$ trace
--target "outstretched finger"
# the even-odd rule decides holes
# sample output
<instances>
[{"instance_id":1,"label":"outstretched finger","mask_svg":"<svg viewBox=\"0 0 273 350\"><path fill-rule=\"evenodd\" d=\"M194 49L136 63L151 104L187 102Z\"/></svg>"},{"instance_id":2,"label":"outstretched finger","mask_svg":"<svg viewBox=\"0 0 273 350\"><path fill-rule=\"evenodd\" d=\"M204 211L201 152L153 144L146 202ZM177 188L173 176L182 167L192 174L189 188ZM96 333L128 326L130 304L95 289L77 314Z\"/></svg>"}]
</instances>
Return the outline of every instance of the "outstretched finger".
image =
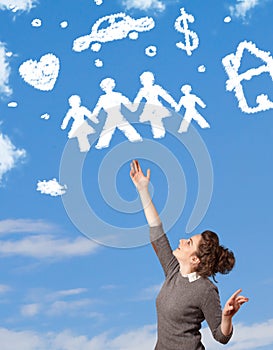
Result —
<instances>
[{"instance_id":1,"label":"outstretched finger","mask_svg":"<svg viewBox=\"0 0 273 350\"><path fill-rule=\"evenodd\" d=\"M134 172L135 174L138 170L137 161L135 160L133 160L131 164L131 168Z\"/></svg>"},{"instance_id":2,"label":"outstretched finger","mask_svg":"<svg viewBox=\"0 0 273 350\"><path fill-rule=\"evenodd\" d=\"M131 162L130 167L130 175L132 178L135 174L135 171L133 162Z\"/></svg>"},{"instance_id":3,"label":"outstretched finger","mask_svg":"<svg viewBox=\"0 0 273 350\"><path fill-rule=\"evenodd\" d=\"M244 303L249 301L249 298L241 296L240 295L237 299L237 301L240 305Z\"/></svg>"},{"instance_id":4,"label":"outstretched finger","mask_svg":"<svg viewBox=\"0 0 273 350\"><path fill-rule=\"evenodd\" d=\"M242 292L242 289L238 289L230 298L231 299L229 300L234 299Z\"/></svg>"},{"instance_id":5,"label":"outstretched finger","mask_svg":"<svg viewBox=\"0 0 273 350\"><path fill-rule=\"evenodd\" d=\"M140 165L138 161L139 160L134 160L134 164L135 164L137 170L141 169L140 168Z\"/></svg>"},{"instance_id":6,"label":"outstretched finger","mask_svg":"<svg viewBox=\"0 0 273 350\"><path fill-rule=\"evenodd\" d=\"M150 173L151 173L150 169L147 169L147 177L149 181L150 179Z\"/></svg>"}]
</instances>

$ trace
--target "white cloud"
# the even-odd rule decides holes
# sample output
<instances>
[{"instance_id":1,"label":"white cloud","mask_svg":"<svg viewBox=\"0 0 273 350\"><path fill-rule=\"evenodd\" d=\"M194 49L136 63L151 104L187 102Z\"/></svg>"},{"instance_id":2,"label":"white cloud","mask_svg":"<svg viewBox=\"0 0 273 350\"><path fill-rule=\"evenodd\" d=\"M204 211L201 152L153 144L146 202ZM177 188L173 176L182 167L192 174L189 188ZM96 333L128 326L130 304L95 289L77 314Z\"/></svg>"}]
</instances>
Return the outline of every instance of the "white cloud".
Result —
<instances>
[{"instance_id":1,"label":"white cloud","mask_svg":"<svg viewBox=\"0 0 273 350\"><path fill-rule=\"evenodd\" d=\"M31 303L33 304L27 304L22 306L21 309L21 314L26 317L32 317L38 314L41 308L41 305L36 303Z\"/></svg>"},{"instance_id":2,"label":"white cloud","mask_svg":"<svg viewBox=\"0 0 273 350\"><path fill-rule=\"evenodd\" d=\"M58 291L48 295L47 299L58 299L60 297L66 297L78 295L84 293L86 293L88 290L85 288L74 288L76 289L62 290Z\"/></svg>"},{"instance_id":3,"label":"white cloud","mask_svg":"<svg viewBox=\"0 0 273 350\"><path fill-rule=\"evenodd\" d=\"M88 255L97 251L100 246L96 243L82 236L73 239L56 234L61 231L58 226L42 220L20 219L8 219L0 221L0 235L9 234L6 239L2 239L0 242L0 256L21 256L42 259L57 259ZM85 289L74 289L66 291L60 291L65 295L74 295L85 292ZM10 234L16 234L20 232L20 236L10 238Z\"/></svg>"},{"instance_id":4,"label":"white cloud","mask_svg":"<svg viewBox=\"0 0 273 350\"><path fill-rule=\"evenodd\" d=\"M49 304L46 313L49 316L53 316L55 317L61 315L74 315L82 312L82 311L86 312L87 307L91 305L94 301L91 299L83 299L79 300L69 301L60 300L53 302L50 306Z\"/></svg>"},{"instance_id":5,"label":"white cloud","mask_svg":"<svg viewBox=\"0 0 273 350\"><path fill-rule=\"evenodd\" d=\"M261 323L257 323L250 325L239 324L235 324L234 334L230 342L225 347L226 350L246 350L257 349L258 347L265 346L273 345L273 319L269 319L268 321ZM204 337L203 340L205 347L211 350L219 350L219 345L213 340L209 329L205 328L202 332Z\"/></svg>"},{"instance_id":6,"label":"white cloud","mask_svg":"<svg viewBox=\"0 0 273 350\"><path fill-rule=\"evenodd\" d=\"M67 187L64 185L59 184L55 177L54 179L48 181L44 180L42 181L38 181L37 186L37 191L39 191L43 194L48 194L52 196L59 196L65 194Z\"/></svg>"},{"instance_id":7,"label":"white cloud","mask_svg":"<svg viewBox=\"0 0 273 350\"><path fill-rule=\"evenodd\" d=\"M38 0L0 0L0 10L9 10L13 12L22 11L29 11L37 4Z\"/></svg>"},{"instance_id":8,"label":"white cloud","mask_svg":"<svg viewBox=\"0 0 273 350\"><path fill-rule=\"evenodd\" d=\"M38 350L73 350L77 349L84 350L139 350L140 348L143 350L150 350L154 348L156 338L155 331L156 327L154 325L150 326L150 325L125 333L111 339L108 333L104 333L89 339L88 336L82 335L76 335L71 332L72 331L66 330L60 333L55 333L51 332L45 334L27 331L15 331L4 328L0 328L0 338L1 348L8 350Z\"/></svg>"},{"instance_id":9,"label":"white cloud","mask_svg":"<svg viewBox=\"0 0 273 350\"><path fill-rule=\"evenodd\" d=\"M92 338L85 335L75 335L69 329L59 333L50 332L45 334L41 333L23 331L21 332L11 330L4 328L0 328L0 338L1 348L7 350L11 350L15 349L20 350L73 350L77 349L86 350L149 350L153 349L156 341L156 325L148 325L126 332L114 337L110 335L110 332L106 332ZM235 325L235 333L230 343L225 346L225 350L247 350L256 349L259 347L273 345L273 319L262 323L249 325L239 324ZM211 350L216 350L220 349L221 345L209 337L209 331L206 327L202 332L204 336L204 342L207 348Z\"/></svg>"},{"instance_id":10,"label":"white cloud","mask_svg":"<svg viewBox=\"0 0 273 350\"><path fill-rule=\"evenodd\" d=\"M41 337L41 335L34 333L36 332L24 331L14 331L4 328L0 328L0 340L1 348L7 350L15 350L13 349L22 350L35 350L39 349L42 350L46 350L45 343L43 337Z\"/></svg>"},{"instance_id":11,"label":"white cloud","mask_svg":"<svg viewBox=\"0 0 273 350\"><path fill-rule=\"evenodd\" d=\"M0 284L0 294L4 294L10 291L11 289L12 288L7 285Z\"/></svg>"},{"instance_id":12,"label":"white cloud","mask_svg":"<svg viewBox=\"0 0 273 350\"><path fill-rule=\"evenodd\" d=\"M51 235L36 235L26 237L16 240L1 240L0 245L0 256L19 256L30 257L38 259L57 259L88 255L95 252L99 246L95 243L83 237L79 237L75 239L62 238L58 238Z\"/></svg>"},{"instance_id":13,"label":"white cloud","mask_svg":"<svg viewBox=\"0 0 273 350\"><path fill-rule=\"evenodd\" d=\"M100 321L105 317L100 313L93 310L92 307L100 302L99 300L91 298L82 298L80 295L89 291L85 288L74 288L76 289L61 290L53 292L48 292L42 289L35 289L31 290L27 298L29 302L21 306L20 310L23 317L34 317L38 315L42 315L42 317L53 317L55 318L61 316L69 317L92 318Z\"/></svg>"},{"instance_id":14,"label":"white cloud","mask_svg":"<svg viewBox=\"0 0 273 350\"><path fill-rule=\"evenodd\" d=\"M3 134L0 131L0 185L3 178L3 177L6 173L14 168L18 162L25 158L27 152L23 149L17 149L12 143L8 136ZM1 62L0 65L1 67Z\"/></svg>"},{"instance_id":15,"label":"white cloud","mask_svg":"<svg viewBox=\"0 0 273 350\"><path fill-rule=\"evenodd\" d=\"M109 349L128 350L137 350L141 349L144 350L153 349L155 345L156 339L156 325L148 325L141 328L123 334L109 341Z\"/></svg>"},{"instance_id":16,"label":"white cloud","mask_svg":"<svg viewBox=\"0 0 273 350\"><path fill-rule=\"evenodd\" d=\"M135 8L136 9L144 10L146 11L151 9L160 11L164 11L165 9L165 4L162 2L164 1L156 0L123 0L123 4L127 10Z\"/></svg>"},{"instance_id":17,"label":"white cloud","mask_svg":"<svg viewBox=\"0 0 273 350\"><path fill-rule=\"evenodd\" d=\"M230 11L232 16L233 15L236 17L240 17L245 18L248 11L249 11L261 3L261 0L237 0L237 4L234 6L230 6Z\"/></svg>"},{"instance_id":18,"label":"white cloud","mask_svg":"<svg viewBox=\"0 0 273 350\"><path fill-rule=\"evenodd\" d=\"M57 226L50 223L48 223L43 220L20 219L19 219L8 219L4 220L0 220L0 234L19 233L37 233L54 232L59 229Z\"/></svg>"},{"instance_id":19,"label":"white cloud","mask_svg":"<svg viewBox=\"0 0 273 350\"><path fill-rule=\"evenodd\" d=\"M8 96L11 95L12 91L12 90L9 85L9 78L11 69L10 68L7 58L5 47L4 43L0 42L0 94L3 94Z\"/></svg>"}]
</instances>

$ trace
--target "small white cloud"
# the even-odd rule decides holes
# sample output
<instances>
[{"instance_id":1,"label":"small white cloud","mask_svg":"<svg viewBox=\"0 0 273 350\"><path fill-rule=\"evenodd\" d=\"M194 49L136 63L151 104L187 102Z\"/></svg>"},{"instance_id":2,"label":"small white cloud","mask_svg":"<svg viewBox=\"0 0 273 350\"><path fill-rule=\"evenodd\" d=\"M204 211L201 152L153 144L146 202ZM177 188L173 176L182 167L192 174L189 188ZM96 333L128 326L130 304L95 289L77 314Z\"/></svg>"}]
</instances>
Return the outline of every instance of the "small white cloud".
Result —
<instances>
[{"instance_id":1,"label":"small white cloud","mask_svg":"<svg viewBox=\"0 0 273 350\"><path fill-rule=\"evenodd\" d=\"M230 16L226 16L224 19L225 24L226 23L230 23L232 19L231 18Z\"/></svg>"},{"instance_id":2,"label":"small white cloud","mask_svg":"<svg viewBox=\"0 0 273 350\"><path fill-rule=\"evenodd\" d=\"M147 47L146 46L145 53L146 55L150 57L152 57L156 56L157 52L157 47L152 45L151 45Z\"/></svg>"},{"instance_id":3,"label":"small white cloud","mask_svg":"<svg viewBox=\"0 0 273 350\"><path fill-rule=\"evenodd\" d=\"M55 302L48 306L46 313L49 316L57 316L65 314L65 315L69 314L71 315L81 313L83 310L86 311L87 307L91 305L94 301L91 299L81 299L83 300L67 301L59 300Z\"/></svg>"},{"instance_id":4,"label":"small white cloud","mask_svg":"<svg viewBox=\"0 0 273 350\"><path fill-rule=\"evenodd\" d=\"M10 86L9 85L9 78L11 69L7 60L8 54L8 52L6 52L5 45L3 42L0 42L0 95L3 94L7 96L11 95L12 94L12 90Z\"/></svg>"},{"instance_id":5,"label":"small white cloud","mask_svg":"<svg viewBox=\"0 0 273 350\"><path fill-rule=\"evenodd\" d=\"M68 26L68 21L63 21L60 23L60 27L63 29L67 28Z\"/></svg>"},{"instance_id":6,"label":"small white cloud","mask_svg":"<svg viewBox=\"0 0 273 350\"><path fill-rule=\"evenodd\" d=\"M30 11L38 2L38 0L0 0L0 10L8 10L13 12L22 11Z\"/></svg>"},{"instance_id":7,"label":"small white cloud","mask_svg":"<svg viewBox=\"0 0 273 350\"><path fill-rule=\"evenodd\" d=\"M100 68L103 67L103 61L99 59L96 59L94 63L96 67Z\"/></svg>"},{"instance_id":8,"label":"small white cloud","mask_svg":"<svg viewBox=\"0 0 273 350\"><path fill-rule=\"evenodd\" d=\"M261 0L237 0L237 4L233 6L230 6L230 10L231 14L232 15L236 17L240 17L244 19L249 11L261 3Z\"/></svg>"},{"instance_id":9,"label":"small white cloud","mask_svg":"<svg viewBox=\"0 0 273 350\"><path fill-rule=\"evenodd\" d=\"M144 10L146 11L151 9L160 11L161 12L165 10L165 4L162 2L164 1L156 0L123 0L123 4L127 10L133 9L137 9Z\"/></svg>"},{"instance_id":10,"label":"small white cloud","mask_svg":"<svg viewBox=\"0 0 273 350\"><path fill-rule=\"evenodd\" d=\"M10 102L8 103L8 107L12 108L16 108L18 105L19 104L15 101Z\"/></svg>"},{"instance_id":11,"label":"small white cloud","mask_svg":"<svg viewBox=\"0 0 273 350\"><path fill-rule=\"evenodd\" d=\"M200 65L198 68L198 72L203 73L206 71L206 66L204 65Z\"/></svg>"},{"instance_id":12,"label":"small white cloud","mask_svg":"<svg viewBox=\"0 0 273 350\"><path fill-rule=\"evenodd\" d=\"M31 304L23 305L21 308L21 312L22 316L28 317L32 317L38 314L40 310L40 305L35 303Z\"/></svg>"},{"instance_id":13,"label":"small white cloud","mask_svg":"<svg viewBox=\"0 0 273 350\"><path fill-rule=\"evenodd\" d=\"M43 194L48 194L52 196L59 196L65 194L67 188L66 185L62 185L58 183L58 182L55 177L54 179L48 181L44 180L42 181L38 181L37 186L37 191L39 191Z\"/></svg>"},{"instance_id":14,"label":"small white cloud","mask_svg":"<svg viewBox=\"0 0 273 350\"><path fill-rule=\"evenodd\" d=\"M79 295L88 291L86 288L74 288L76 289L62 290L49 294L47 297L47 299L52 300L57 299L61 297L68 297L72 296Z\"/></svg>"},{"instance_id":15,"label":"small white cloud","mask_svg":"<svg viewBox=\"0 0 273 350\"><path fill-rule=\"evenodd\" d=\"M48 120L50 117L51 116L47 113L44 114L40 116L41 119Z\"/></svg>"},{"instance_id":16,"label":"small white cloud","mask_svg":"<svg viewBox=\"0 0 273 350\"><path fill-rule=\"evenodd\" d=\"M4 294L10 291L11 289L12 288L7 285L0 284L0 294Z\"/></svg>"},{"instance_id":17,"label":"small white cloud","mask_svg":"<svg viewBox=\"0 0 273 350\"><path fill-rule=\"evenodd\" d=\"M11 170L21 161L26 157L26 151L23 149L17 149L12 143L8 136L3 134L0 131L0 185L4 175Z\"/></svg>"},{"instance_id":18,"label":"small white cloud","mask_svg":"<svg viewBox=\"0 0 273 350\"><path fill-rule=\"evenodd\" d=\"M42 25L42 20L38 18L36 18L32 20L31 25L34 27L41 27Z\"/></svg>"}]
</instances>

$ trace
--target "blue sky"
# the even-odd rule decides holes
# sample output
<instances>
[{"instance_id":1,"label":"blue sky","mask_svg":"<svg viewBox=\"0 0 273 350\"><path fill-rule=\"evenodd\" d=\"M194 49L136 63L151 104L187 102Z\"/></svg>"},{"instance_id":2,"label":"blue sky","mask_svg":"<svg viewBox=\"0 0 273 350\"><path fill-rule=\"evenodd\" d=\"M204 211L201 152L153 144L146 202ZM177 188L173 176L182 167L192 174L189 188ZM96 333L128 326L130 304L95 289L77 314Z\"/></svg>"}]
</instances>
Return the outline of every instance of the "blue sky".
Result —
<instances>
[{"instance_id":1,"label":"blue sky","mask_svg":"<svg viewBox=\"0 0 273 350\"><path fill-rule=\"evenodd\" d=\"M0 277L0 298L1 308L0 337L1 349L36 350L118 350L153 349L156 337L155 299L164 276L147 239L148 231L136 192L129 177L129 165L132 158L141 159L145 171L150 166L153 197L174 248L179 238L211 228L218 233L223 244L234 251L237 259L236 268L227 276L218 276L222 304L239 287L251 299L234 318L236 330L231 342L225 348L231 350L272 350L273 338L272 293L273 289L272 262L272 155L273 145L272 108L273 46L272 1L226 1L100 0L66 1L0 0ZM153 137L150 124L138 122L139 112L122 112L142 137L143 142L130 142L121 131L116 130L108 147L99 150L95 147L106 118L105 111L98 115L99 123L88 122L96 131L89 135L90 151L81 153L76 138L68 139L69 126L62 131L61 124L70 107L68 99L73 95L80 96L82 105L92 112L102 92L100 84L104 78L113 78L116 84L115 90L133 101L141 87L140 74L148 71L154 74L156 84L164 88L177 103L183 94L180 90L183 85L191 85L193 94L202 99L206 107L197 106L197 111L209 122L210 128L201 128L194 120L186 133L181 134L177 131L185 112L184 106L177 114L167 102L161 99L162 104L170 110L171 116L163 120L166 131L165 137L158 139ZM133 20L147 16L155 22L154 28L138 33L133 29L120 39L106 33L100 47L77 52L73 48L74 39L87 34L98 19L123 12ZM190 30L198 36L198 45L189 53L175 45L178 41L184 43ZM186 34L175 30L176 19L182 27L181 8L194 17ZM204 323L204 342L210 350L223 348L212 340ZM232 53L230 65L223 59ZM234 89L228 89L228 78Z\"/></svg>"}]
</instances>

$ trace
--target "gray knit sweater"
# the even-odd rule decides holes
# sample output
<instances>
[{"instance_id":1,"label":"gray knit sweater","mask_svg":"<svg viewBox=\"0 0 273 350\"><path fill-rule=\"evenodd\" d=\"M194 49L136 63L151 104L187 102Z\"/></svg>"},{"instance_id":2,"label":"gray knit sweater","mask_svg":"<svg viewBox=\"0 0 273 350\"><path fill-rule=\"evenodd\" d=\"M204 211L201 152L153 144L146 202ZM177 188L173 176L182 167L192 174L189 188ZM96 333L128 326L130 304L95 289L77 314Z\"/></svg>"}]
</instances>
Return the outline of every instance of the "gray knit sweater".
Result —
<instances>
[{"instance_id":1,"label":"gray knit sweater","mask_svg":"<svg viewBox=\"0 0 273 350\"><path fill-rule=\"evenodd\" d=\"M201 336L200 332L201 324L206 319L214 338L221 343L226 344L230 339L232 335L228 336L223 335L220 328L222 311L217 287L207 278L200 278L192 282L186 277L181 276L179 263L174 256L168 240L163 230L162 225L150 228L150 238L165 274L165 281L156 300L158 332L158 338L155 350L203 350L205 349L201 341Z\"/></svg>"}]
</instances>

